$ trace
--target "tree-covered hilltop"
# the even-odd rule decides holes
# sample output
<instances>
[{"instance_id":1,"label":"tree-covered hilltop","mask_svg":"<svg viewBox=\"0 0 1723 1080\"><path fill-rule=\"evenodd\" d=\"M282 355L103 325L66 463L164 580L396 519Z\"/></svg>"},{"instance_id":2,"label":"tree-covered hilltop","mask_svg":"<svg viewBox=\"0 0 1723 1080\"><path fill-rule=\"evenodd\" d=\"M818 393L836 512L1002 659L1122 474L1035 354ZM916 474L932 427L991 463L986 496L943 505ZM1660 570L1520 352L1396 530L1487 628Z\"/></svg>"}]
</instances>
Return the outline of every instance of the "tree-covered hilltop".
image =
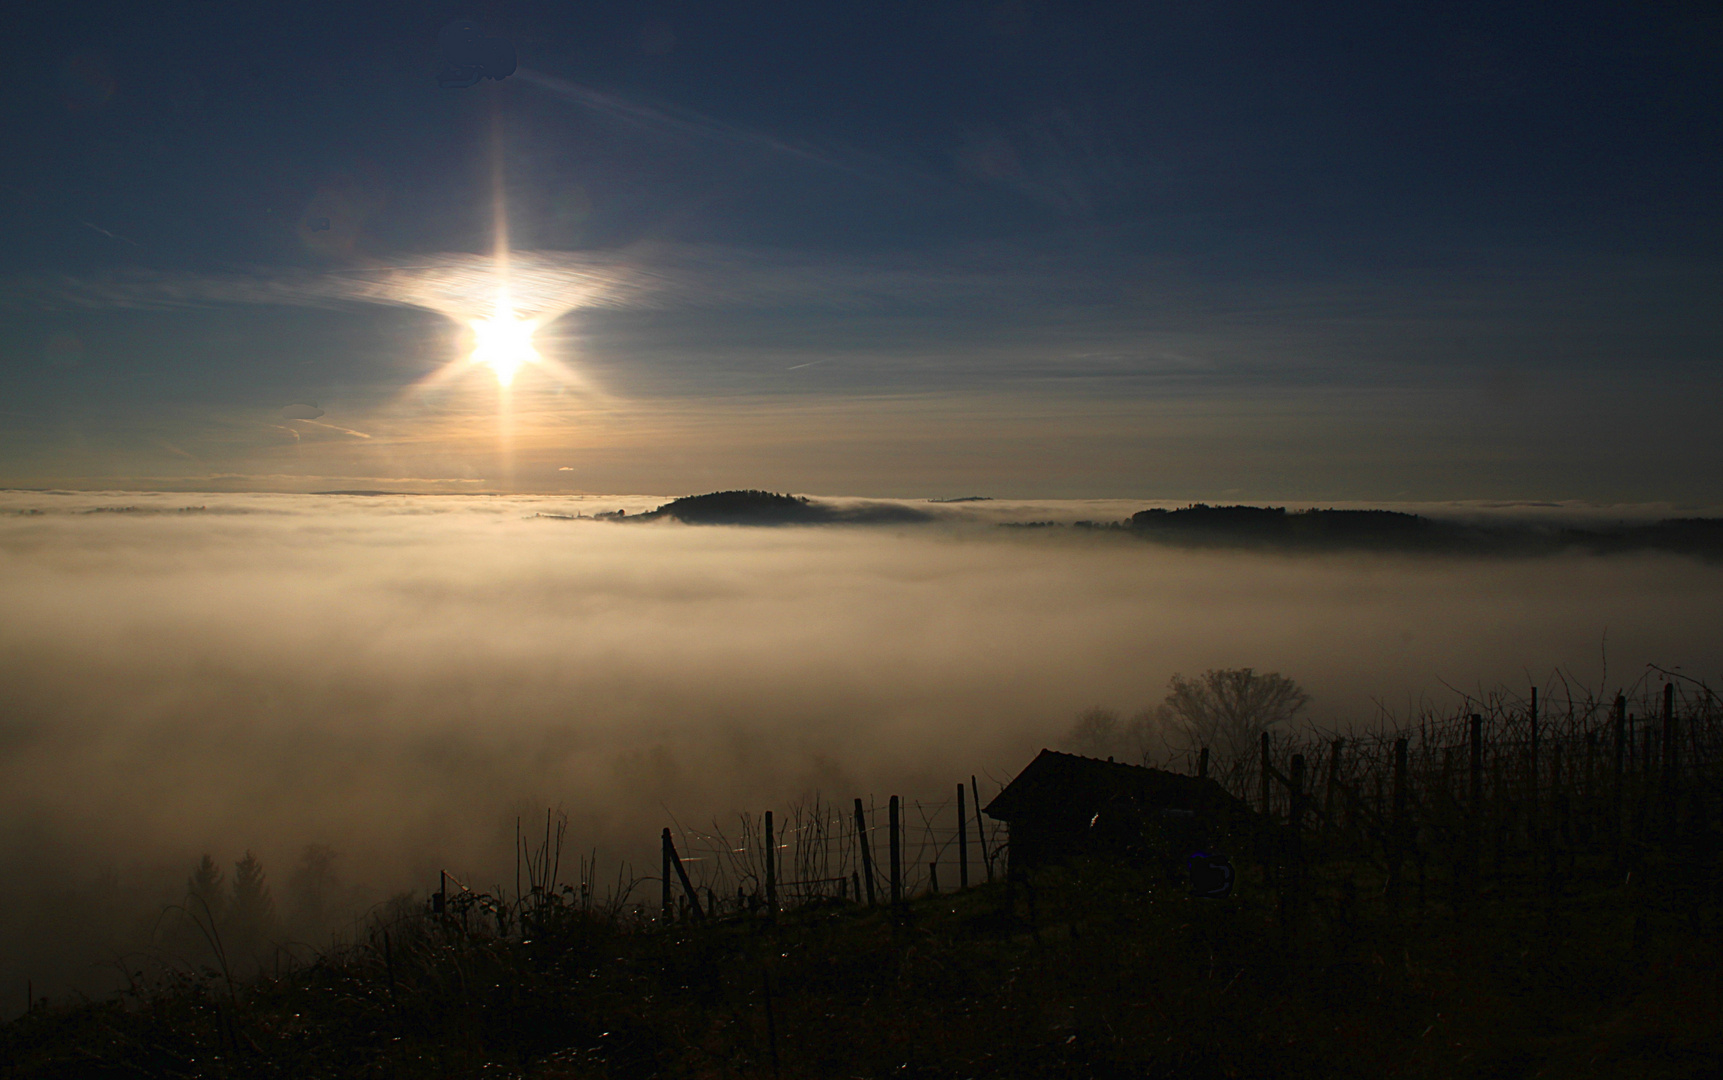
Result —
<instances>
[{"instance_id":1,"label":"tree-covered hilltop","mask_svg":"<svg viewBox=\"0 0 1723 1080\"><path fill-rule=\"evenodd\" d=\"M1661 550L1711 560L1723 559L1723 518L1684 518L1645 523L1588 526L1550 525L1504 517L1496 521L1452 521L1397 511L1374 509L1313 509L1290 511L1283 507L1195 504L1176 509L1147 509L1115 522L1078 521L1072 528L1120 533L1174 546L1309 551L1365 551L1467 555L1535 556L1573 550L1605 554ZM694 525L763 526L845 524L917 524L940 520L936 515L898 501L825 500L755 489L735 489L679 498L637 516L617 511L596 516L624 522L669 520ZM1065 528L1056 521L1001 522L1005 528Z\"/></svg>"},{"instance_id":2,"label":"tree-covered hilltop","mask_svg":"<svg viewBox=\"0 0 1723 1080\"><path fill-rule=\"evenodd\" d=\"M848 504L830 504L799 496L748 489L723 491L679 498L652 511L625 519L632 521L670 519L689 524L714 525L850 524L916 523L931 520L930 515L910 507L888 502Z\"/></svg>"},{"instance_id":3,"label":"tree-covered hilltop","mask_svg":"<svg viewBox=\"0 0 1723 1080\"><path fill-rule=\"evenodd\" d=\"M638 521L668 518L691 524L748 524L815 523L829 520L828 511L808 498L760 490L749 489L724 491L680 498L639 516Z\"/></svg>"},{"instance_id":4,"label":"tree-covered hilltop","mask_svg":"<svg viewBox=\"0 0 1723 1080\"><path fill-rule=\"evenodd\" d=\"M1412 514L1383 510L1313 509L1288 513L1285 508L1240 505L1218 506L1198 503L1176 510L1152 509L1136 513L1125 524L1131 531L1150 537L1190 543L1245 544L1304 547L1458 547L1481 538L1475 530Z\"/></svg>"},{"instance_id":5,"label":"tree-covered hilltop","mask_svg":"<svg viewBox=\"0 0 1723 1080\"><path fill-rule=\"evenodd\" d=\"M1442 553L1490 555L1535 555L1575 550L1604 554L1638 551L1664 551L1711 559L1723 558L1723 518L1670 519L1651 523L1604 526L1546 526L1510 519L1488 524L1447 521L1396 511L1369 509L1312 509L1290 512L1283 507L1195 504L1177 509L1150 509L1133 514L1121 527L1135 535L1155 541L1186 546Z\"/></svg>"}]
</instances>

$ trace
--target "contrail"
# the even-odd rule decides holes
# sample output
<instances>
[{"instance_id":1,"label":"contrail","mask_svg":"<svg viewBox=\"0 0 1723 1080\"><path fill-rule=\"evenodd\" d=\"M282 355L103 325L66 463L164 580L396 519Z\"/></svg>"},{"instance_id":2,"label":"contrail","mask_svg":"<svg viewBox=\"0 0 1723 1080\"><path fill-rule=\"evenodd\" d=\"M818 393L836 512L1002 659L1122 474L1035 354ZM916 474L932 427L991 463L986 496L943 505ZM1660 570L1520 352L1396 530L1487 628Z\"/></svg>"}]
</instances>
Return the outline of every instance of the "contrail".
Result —
<instances>
[{"instance_id":1,"label":"contrail","mask_svg":"<svg viewBox=\"0 0 1723 1080\"><path fill-rule=\"evenodd\" d=\"M81 222L81 224L101 234L110 238L122 241L136 247L142 247L142 245L126 237L120 235L87 221Z\"/></svg>"},{"instance_id":2,"label":"contrail","mask_svg":"<svg viewBox=\"0 0 1723 1080\"><path fill-rule=\"evenodd\" d=\"M372 438L372 436L365 433L316 420L305 419L301 419L296 422L302 422L312 424L354 436L366 439Z\"/></svg>"},{"instance_id":3,"label":"contrail","mask_svg":"<svg viewBox=\"0 0 1723 1080\"><path fill-rule=\"evenodd\" d=\"M909 179L922 184L939 183L927 174L889 160L852 151L838 153L807 145L786 141L775 136L712 118L691 110L647 105L536 71L521 68L516 78L606 117L642 129L767 151L828 169L895 186Z\"/></svg>"}]
</instances>

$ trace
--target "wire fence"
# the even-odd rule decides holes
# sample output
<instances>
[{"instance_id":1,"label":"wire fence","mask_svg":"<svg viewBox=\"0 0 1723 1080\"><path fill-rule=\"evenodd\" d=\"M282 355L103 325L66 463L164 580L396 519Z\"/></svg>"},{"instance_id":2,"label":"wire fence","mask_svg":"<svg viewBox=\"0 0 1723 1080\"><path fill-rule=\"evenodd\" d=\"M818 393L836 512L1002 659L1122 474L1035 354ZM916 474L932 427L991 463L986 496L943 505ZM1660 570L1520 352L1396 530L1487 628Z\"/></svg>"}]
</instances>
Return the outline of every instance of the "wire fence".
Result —
<instances>
[{"instance_id":1,"label":"wire fence","mask_svg":"<svg viewBox=\"0 0 1723 1080\"><path fill-rule=\"evenodd\" d=\"M1301 868L1337 858L1375 863L1397 888L1404 864L1416 864L1421 886L1427 872L1443 869L1456 888L1476 888L1485 864L1495 880L1543 860L1601 854L1612 867L1691 840L1723 812L1723 701L1704 683L1655 668L1611 696L1557 676L1546 688L1467 695L1445 710L1425 709L1404 719L1385 714L1370 730L1264 733L1256 749L1223 757L1198 750L1164 764L1176 771L1205 774L1254 811L1255 854L1274 882L1291 857ZM766 815L740 815L734 830L679 830L673 842L707 915L867 898L867 877L877 898L888 891L891 821L877 799L861 800L860 812L815 798L789 807L773 833L774 878L766 870ZM980 814L971 795L937 802L904 801L898 816L900 890L905 898L991 879L1009 859L1009 838L1003 825ZM662 918L692 915L692 899L671 879Z\"/></svg>"},{"instance_id":2,"label":"wire fence","mask_svg":"<svg viewBox=\"0 0 1723 1080\"><path fill-rule=\"evenodd\" d=\"M892 886L892 803L871 795L844 806L814 795L789 805L783 812L738 813L734 825L693 828L678 823L669 830L675 860L682 870L652 879L670 899L669 917L691 916L696 899L704 917L756 912L770 904L786 909L814 904L890 897ZM898 890L906 898L989 880L1005 856L1005 827L977 812L974 796L967 791L963 800L897 800Z\"/></svg>"},{"instance_id":3,"label":"wire fence","mask_svg":"<svg viewBox=\"0 0 1723 1080\"><path fill-rule=\"evenodd\" d=\"M1200 748L1161 763L1170 770L1207 776L1250 809L1244 828L1270 885L1332 859L1372 863L1385 873L1389 892L1403 886L1405 865L1416 865L1421 898L1427 874L1445 874L1456 896L1477 889L1485 860L1497 883L1528 865L1536 876L1593 856L1612 869L1718 836L1723 822L1723 700L1703 682L1655 668L1611 696L1561 678L1521 694L1502 688L1402 718L1386 714L1366 731L1263 732L1258 746L1223 754ZM597 910L643 928L689 919L709 919L835 903L877 903L943 892L1005 877L1010 848L1007 826L982 814L979 786L973 777L941 801L868 796L841 803L814 794L774 812L739 813L730 825L692 827L676 822L663 830L663 871L650 877L620 874L600 901L596 854L579 860L578 883L559 881L565 819L547 817L543 841L518 838L516 899L442 885L431 906L494 918L499 933L524 932L550 911Z\"/></svg>"},{"instance_id":4,"label":"wire fence","mask_svg":"<svg viewBox=\"0 0 1723 1080\"><path fill-rule=\"evenodd\" d=\"M1684 778L1705 789L1714 785L1717 765L1723 758L1723 702L1703 683L1675 678L1659 683L1650 675L1615 695L1497 691L1466 699L1446 712L1426 711L1401 723L1388 716L1381 727L1362 734L1312 730L1289 737L1270 737L1264 762L1237 756L1215 775L1230 792L1281 820L1291 811L1292 793L1284 783L1265 784L1263 763L1290 777L1294 758L1303 758L1314 780L1305 804L1326 819L1337 801L1342 815L1354 799L1379 819L1389 811L1397 742L1407 742L1407 796L1426 811L1445 804L1464 805L1469 792L1474 738L1479 742L1480 797L1503 802L1523 831L1546 822L1548 811L1566 800L1615 797L1617 785L1628 809L1668 788L1674 799Z\"/></svg>"}]
</instances>

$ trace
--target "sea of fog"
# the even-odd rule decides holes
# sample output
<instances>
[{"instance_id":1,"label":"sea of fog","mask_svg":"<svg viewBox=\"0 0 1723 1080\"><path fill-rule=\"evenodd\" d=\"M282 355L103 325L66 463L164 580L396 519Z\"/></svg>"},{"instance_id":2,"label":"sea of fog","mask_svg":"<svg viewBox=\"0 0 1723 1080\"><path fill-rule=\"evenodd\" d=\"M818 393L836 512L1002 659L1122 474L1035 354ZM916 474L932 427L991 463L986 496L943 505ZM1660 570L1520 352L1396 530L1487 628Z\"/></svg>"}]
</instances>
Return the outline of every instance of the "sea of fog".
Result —
<instances>
[{"instance_id":1,"label":"sea of fog","mask_svg":"<svg viewBox=\"0 0 1723 1080\"><path fill-rule=\"evenodd\" d=\"M0 492L0 906L0 992L21 1003L26 978L38 987L103 986L105 964L145 945L205 852L229 869L249 849L261 859L283 911L305 880L305 849L322 845L319 910L336 922L397 891L433 888L440 868L513 887L515 819L565 810L571 850L596 851L604 875L626 860L653 875L659 829L785 806L809 794L937 799L975 773L985 798L1092 705L1131 715L1159 703L1173 674L1244 665L1297 678L1312 694L1311 720L1338 729L1457 700L1457 691L1547 683L1559 669L1594 687L1634 681L1650 662L1719 681L1723 568L1664 554L1507 559L1175 551L1117 533L998 527L1005 519L1116 520L1147 503L926 504L941 520L925 525L742 528L592 520L596 512L657 506L657 498L240 495Z\"/></svg>"}]
</instances>

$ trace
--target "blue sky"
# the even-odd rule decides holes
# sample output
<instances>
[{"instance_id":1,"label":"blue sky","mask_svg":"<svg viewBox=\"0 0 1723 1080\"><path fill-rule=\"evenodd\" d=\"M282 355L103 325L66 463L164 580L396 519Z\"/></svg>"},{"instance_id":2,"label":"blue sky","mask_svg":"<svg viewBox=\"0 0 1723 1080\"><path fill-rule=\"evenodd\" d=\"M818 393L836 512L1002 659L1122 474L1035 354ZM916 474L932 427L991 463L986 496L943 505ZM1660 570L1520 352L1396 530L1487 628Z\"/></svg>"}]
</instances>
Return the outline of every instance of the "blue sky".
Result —
<instances>
[{"instance_id":1,"label":"blue sky","mask_svg":"<svg viewBox=\"0 0 1723 1080\"><path fill-rule=\"evenodd\" d=\"M0 82L0 119L15 150L1 165L0 483L22 486L491 489L682 492L737 485L851 494L1391 499L1464 498L1720 501L1719 379L1719 19L1616 5L1502 5L1042 4L972 4L93 4L20 16L24 58ZM499 220L506 228L512 296L546 360L504 392L461 366L494 289ZM503 82L446 90L435 83L436 33L455 14L515 43L520 70ZM315 420L281 414L300 402L322 412Z\"/></svg>"}]
</instances>

